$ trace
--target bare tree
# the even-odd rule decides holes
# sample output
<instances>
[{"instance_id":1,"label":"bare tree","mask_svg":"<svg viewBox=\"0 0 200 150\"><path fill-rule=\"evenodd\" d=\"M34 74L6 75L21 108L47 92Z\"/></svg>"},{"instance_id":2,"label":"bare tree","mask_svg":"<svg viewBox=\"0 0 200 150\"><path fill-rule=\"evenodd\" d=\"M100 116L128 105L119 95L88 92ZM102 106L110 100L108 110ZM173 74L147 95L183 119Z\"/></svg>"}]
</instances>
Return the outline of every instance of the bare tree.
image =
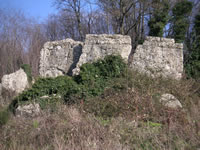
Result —
<instances>
[{"instance_id":1,"label":"bare tree","mask_svg":"<svg viewBox=\"0 0 200 150\"><path fill-rule=\"evenodd\" d=\"M46 36L48 40L53 41L57 40L62 39L60 33L60 28L61 28L59 24L59 18L55 15L52 15L48 16L48 18L45 24L46 32Z\"/></svg>"},{"instance_id":2,"label":"bare tree","mask_svg":"<svg viewBox=\"0 0 200 150\"><path fill-rule=\"evenodd\" d=\"M27 63L31 65L32 69L34 75L38 75L39 65L40 51L43 45L46 40L45 34L45 30L43 29L43 25L40 25L37 23L32 19L27 19L22 12L13 12L15 13L8 12L4 10L0 10L0 23L1 21L0 28L0 79L4 74L8 74L13 72L19 69L22 64Z\"/></svg>"},{"instance_id":3,"label":"bare tree","mask_svg":"<svg viewBox=\"0 0 200 150\"><path fill-rule=\"evenodd\" d=\"M81 0L55 0L55 4L59 10L60 9L62 11L70 13L73 13L74 17L76 18L78 33L80 37L80 40L83 40L83 34L81 22L82 17L81 14L82 13L81 10L83 4L81 2ZM83 0L82 1L83 2Z\"/></svg>"},{"instance_id":4,"label":"bare tree","mask_svg":"<svg viewBox=\"0 0 200 150\"><path fill-rule=\"evenodd\" d=\"M34 24L27 27L27 33L29 33L28 48L28 54L27 52L28 58L28 62L26 63L30 64L32 70L32 74L35 76L39 75L39 67L40 55L40 51L42 48L44 44L47 40L47 37L45 35L45 30L43 29L43 25L38 24Z\"/></svg>"},{"instance_id":5,"label":"bare tree","mask_svg":"<svg viewBox=\"0 0 200 150\"><path fill-rule=\"evenodd\" d=\"M26 22L25 18L22 13L18 12L15 12L15 14L10 14L2 10L1 11L0 20L1 24L0 29L0 75L1 78L4 74L13 72L18 69L23 62L23 50L22 37L23 39L26 35L23 31L25 30Z\"/></svg>"}]
</instances>

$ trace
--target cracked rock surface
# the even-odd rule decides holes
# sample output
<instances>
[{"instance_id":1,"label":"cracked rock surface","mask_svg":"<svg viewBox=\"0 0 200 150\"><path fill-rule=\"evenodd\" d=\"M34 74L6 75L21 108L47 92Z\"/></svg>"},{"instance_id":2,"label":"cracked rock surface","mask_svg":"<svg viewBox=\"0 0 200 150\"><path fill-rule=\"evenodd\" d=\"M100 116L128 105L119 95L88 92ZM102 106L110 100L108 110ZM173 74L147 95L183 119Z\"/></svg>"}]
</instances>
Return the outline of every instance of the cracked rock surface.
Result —
<instances>
[{"instance_id":1,"label":"cracked rock surface","mask_svg":"<svg viewBox=\"0 0 200 150\"><path fill-rule=\"evenodd\" d=\"M140 72L145 73L153 77L160 77L160 76L168 78L176 79L178 80L182 78L183 72L183 44L177 43L175 43L174 39L155 37L149 37L151 36L147 37L143 45L138 45L135 53L133 56L133 60L131 63L130 67L137 70Z\"/></svg>"},{"instance_id":2,"label":"cracked rock surface","mask_svg":"<svg viewBox=\"0 0 200 150\"><path fill-rule=\"evenodd\" d=\"M76 67L76 63L77 63L82 52L82 47L83 43L78 41L75 41L71 39L67 39L59 41L47 42L45 43L43 48L40 53L40 71L39 69L40 76L45 77L56 77L60 75L64 75L67 74L71 75L72 74L72 70Z\"/></svg>"}]
</instances>

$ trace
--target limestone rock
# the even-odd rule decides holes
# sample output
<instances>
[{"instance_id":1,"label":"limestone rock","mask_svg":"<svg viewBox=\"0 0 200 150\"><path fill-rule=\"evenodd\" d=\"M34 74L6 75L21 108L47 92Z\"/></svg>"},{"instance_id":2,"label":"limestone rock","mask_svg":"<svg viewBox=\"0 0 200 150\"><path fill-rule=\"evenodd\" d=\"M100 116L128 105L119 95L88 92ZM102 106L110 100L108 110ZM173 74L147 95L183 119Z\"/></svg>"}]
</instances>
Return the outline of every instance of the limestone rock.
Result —
<instances>
[{"instance_id":1,"label":"limestone rock","mask_svg":"<svg viewBox=\"0 0 200 150\"><path fill-rule=\"evenodd\" d=\"M76 66L76 62L77 63L82 52L82 42L75 41L71 39L65 39L65 40L49 42L45 43L43 49L41 50L40 57L40 71L39 69L40 76L45 77L55 77L60 75L71 74L72 74L72 68L73 70Z\"/></svg>"},{"instance_id":2,"label":"limestone rock","mask_svg":"<svg viewBox=\"0 0 200 150\"><path fill-rule=\"evenodd\" d=\"M79 74L80 68L81 65L88 62L93 62L97 60L98 59L102 59L107 55L112 55L110 54L117 55L121 55L124 60L128 62L129 55L131 51L132 48L131 43L131 39L129 36L117 35L113 35L103 34L99 35L91 34L87 34L86 37L82 52L78 63L77 63L76 67L73 71L74 76L75 75Z\"/></svg>"},{"instance_id":3,"label":"limestone rock","mask_svg":"<svg viewBox=\"0 0 200 150\"><path fill-rule=\"evenodd\" d=\"M133 56L133 60L131 63L130 67L140 72L145 73L153 77L160 77L160 76L168 78L176 79L178 80L182 78L183 70L183 44L175 43L174 39L163 38L157 37L147 37L143 45L138 45L138 46L134 55Z\"/></svg>"},{"instance_id":4,"label":"limestone rock","mask_svg":"<svg viewBox=\"0 0 200 150\"><path fill-rule=\"evenodd\" d=\"M39 104L35 103L31 104L30 104L22 106L18 106L16 110L16 116L19 117L34 117L39 115L41 110Z\"/></svg>"},{"instance_id":5,"label":"limestone rock","mask_svg":"<svg viewBox=\"0 0 200 150\"><path fill-rule=\"evenodd\" d=\"M172 95L170 94L163 94L160 99L160 104L161 102L164 106L175 109L180 108L182 108L182 105L179 100Z\"/></svg>"},{"instance_id":6,"label":"limestone rock","mask_svg":"<svg viewBox=\"0 0 200 150\"><path fill-rule=\"evenodd\" d=\"M15 92L13 93L18 94L25 90L25 89L29 87L28 77L27 76L23 69L21 69L13 73L8 75L4 75L2 78L2 88L7 90L11 92Z\"/></svg>"}]
</instances>

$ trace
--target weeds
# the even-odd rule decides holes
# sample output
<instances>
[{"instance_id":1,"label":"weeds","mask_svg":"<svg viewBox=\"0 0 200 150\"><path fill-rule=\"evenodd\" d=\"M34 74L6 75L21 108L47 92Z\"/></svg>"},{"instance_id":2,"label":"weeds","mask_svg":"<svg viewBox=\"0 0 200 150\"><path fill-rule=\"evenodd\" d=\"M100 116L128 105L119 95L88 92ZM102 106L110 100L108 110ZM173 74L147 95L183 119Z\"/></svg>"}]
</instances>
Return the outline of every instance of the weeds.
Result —
<instances>
[{"instance_id":1,"label":"weeds","mask_svg":"<svg viewBox=\"0 0 200 150\"><path fill-rule=\"evenodd\" d=\"M10 117L10 112L6 109L2 110L0 112L0 127L6 124L8 121Z\"/></svg>"}]
</instances>

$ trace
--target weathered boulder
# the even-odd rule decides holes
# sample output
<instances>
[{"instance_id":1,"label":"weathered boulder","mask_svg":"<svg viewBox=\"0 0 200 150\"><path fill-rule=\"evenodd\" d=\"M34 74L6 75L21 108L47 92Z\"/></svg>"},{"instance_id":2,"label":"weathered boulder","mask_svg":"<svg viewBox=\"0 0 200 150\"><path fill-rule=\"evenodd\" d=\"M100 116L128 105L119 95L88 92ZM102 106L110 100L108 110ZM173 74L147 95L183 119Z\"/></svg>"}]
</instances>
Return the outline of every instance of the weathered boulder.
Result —
<instances>
[{"instance_id":1,"label":"weathered boulder","mask_svg":"<svg viewBox=\"0 0 200 150\"><path fill-rule=\"evenodd\" d=\"M140 72L145 73L153 77L160 77L160 76L168 78L177 79L181 79L183 72L183 44L175 43L174 39L163 38L157 37L147 37L143 45L138 45L138 46L134 55L133 56L133 60L130 65L130 67Z\"/></svg>"},{"instance_id":2,"label":"weathered boulder","mask_svg":"<svg viewBox=\"0 0 200 150\"><path fill-rule=\"evenodd\" d=\"M16 116L19 117L35 117L39 115L41 111L39 104L35 103L31 104L30 104L22 106L18 106L16 110Z\"/></svg>"},{"instance_id":3,"label":"weathered boulder","mask_svg":"<svg viewBox=\"0 0 200 150\"><path fill-rule=\"evenodd\" d=\"M72 74L72 68L73 70L76 66L76 62L77 63L82 52L82 42L75 41L71 39L65 39L65 40L49 42L45 43L43 49L41 50L40 57L40 71L39 69L40 76L45 77L55 77L60 75L71 74Z\"/></svg>"},{"instance_id":4,"label":"weathered boulder","mask_svg":"<svg viewBox=\"0 0 200 150\"><path fill-rule=\"evenodd\" d=\"M19 70L15 72L8 75L4 75L2 78L2 88L8 91L13 92L16 94L18 94L25 90L25 89L29 87L28 77L27 76L23 69L19 69Z\"/></svg>"},{"instance_id":5,"label":"weathered boulder","mask_svg":"<svg viewBox=\"0 0 200 150\"><path fill-rule=\"evenodd\" d=\"M170 94L163 94L160 99L159 102L160 100L160 104L161 102L165 107L174 108L172 109L182 108L182 105L179 100L172 95Z\"/></svg>"},{"instance_id":6,"label":"weathered boulder","mask_svg":"<svg viewBox=\"0 0 200 150\"><path fill-rule=\"evenodd\" d=\"M112 55L110 54L117 55L121 55L124 60L128 62L129 55L131 51L132 48L131 43L131 39L129 36L119 35L113 35L103 34L99 35L91 34L87 34L86 37L82 52L82 53L78 62L75 69L73 70L73 74L75 75L79 74L80 68L81 65L88 62L92 62L98 60L96 59L101 59L105 57L107 55Z\"/></svg>"}]
</instances>

